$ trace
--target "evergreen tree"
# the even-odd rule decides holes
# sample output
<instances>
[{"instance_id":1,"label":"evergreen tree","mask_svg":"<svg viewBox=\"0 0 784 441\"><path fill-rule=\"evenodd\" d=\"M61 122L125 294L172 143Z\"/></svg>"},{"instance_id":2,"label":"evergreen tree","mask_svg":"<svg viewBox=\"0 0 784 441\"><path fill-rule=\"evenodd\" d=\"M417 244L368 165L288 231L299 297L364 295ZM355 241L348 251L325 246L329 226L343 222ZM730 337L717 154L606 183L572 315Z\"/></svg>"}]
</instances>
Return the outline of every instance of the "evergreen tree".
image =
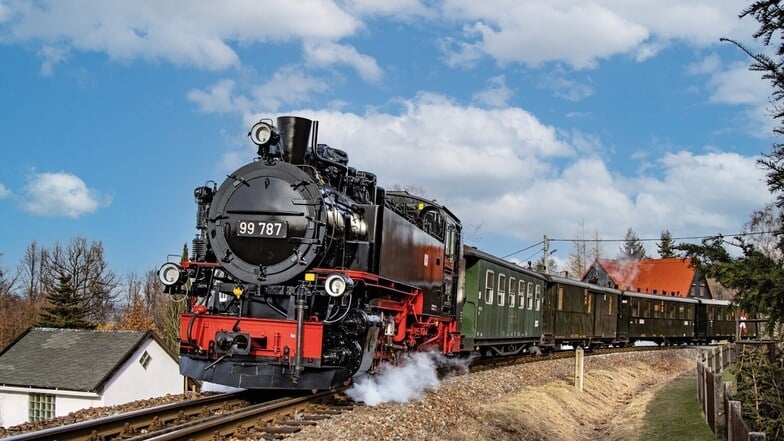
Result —
<instances>
[{"instance_id":1,"label":"evergreen tree","mask_svg":"<svg viewBox=\"0 0 784 441\"><path fill-rule=\"evenodd\" d=\"M88 312L80 305L80 300L71 282L71 277L67 275L62 275L58 277L58 283L54 290L48 293L46 297L50 306L45 307L40 315L39 326L58 328L65 328L88 329L94 327L84 319Z\"/></svg>"},{"instance_id":2,"label":"evergreen tree","mask_svg":"<svg viewBox=\"0 0 784 441\"><path fill-rule=\"evenodd\" d=\"M667 230L663 230L661 234L660 239L658 246L658 251L661 258L672 258L676 257L676 250L673 242L671 233Z\"/></svg>"},{"instance_id":3,"label":"evergreen tree","mask_svg":"<svg viewBox=\"0 0 784 441\"><path fill-rule=\"evenodd\" d=\"M620 248L620 253L617 257L622 260L640 260L646 258L646 251L644 246L635 232L630 227L625 234L624 243Z\"/></svg>"}]
</instances>

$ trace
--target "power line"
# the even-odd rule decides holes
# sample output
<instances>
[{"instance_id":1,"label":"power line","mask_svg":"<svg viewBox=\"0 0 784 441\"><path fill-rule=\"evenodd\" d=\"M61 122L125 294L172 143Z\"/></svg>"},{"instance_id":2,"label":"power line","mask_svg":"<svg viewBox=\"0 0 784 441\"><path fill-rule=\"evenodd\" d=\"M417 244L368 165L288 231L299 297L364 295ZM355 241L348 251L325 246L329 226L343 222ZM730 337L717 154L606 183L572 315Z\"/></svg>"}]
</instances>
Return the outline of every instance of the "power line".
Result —
<instances>
[{"instance_id":1,"label":"power line","mask_svg":"<svg viewBox=\"0 0 784 441\"><path fill-rule=\"evenodd\" d=\"M748 236L768 234L781 234L781 231L766 231L762 232L750 232L744 233L724 234L718 233L720 234L697 236L693 236L673 237L670 239L674 241L679 240L688 240L705 239L721 237L733 237ZM553 242L626 242L628 239L562 239L554 238L549 240ZM653 241L660 241L662 238L638 238L637 240L642 242Z\"/></svg>"},{"instance_id":2,"label":"power line","mask_svg":"<svg viewBox=\"0 0 784 441\"><path fill-rule=\"evenodd\" d=\"M779 230L775 231L751 232L742 233L705 235L699 236L690 236L672 237L671 241L693 240L697 240L724 237L734 237L749 236L769 234L782 234L782 231ZM567 239L553 238L547 241L552 242L626 242L628 239ZM506 259L517 254L528 250L540 245L544 244L544 241L540 241L527 247L508 254L502 257L502 259ZM639 238L636 240L643 242L660 241L662 238Z\"/></svg>"},{"instance_id":3,"label":"power line","mask_svg":"<svg viewBox=\"0 0 784 441\"><path fill-rule=\"evenodd\" d=\"M509 254L502 257L502 259L505 259L514 255L528 250L532 248L543 244L544 242L545 241L541 241L525 248L515 251Z\"/></svg>"}]
</instances>

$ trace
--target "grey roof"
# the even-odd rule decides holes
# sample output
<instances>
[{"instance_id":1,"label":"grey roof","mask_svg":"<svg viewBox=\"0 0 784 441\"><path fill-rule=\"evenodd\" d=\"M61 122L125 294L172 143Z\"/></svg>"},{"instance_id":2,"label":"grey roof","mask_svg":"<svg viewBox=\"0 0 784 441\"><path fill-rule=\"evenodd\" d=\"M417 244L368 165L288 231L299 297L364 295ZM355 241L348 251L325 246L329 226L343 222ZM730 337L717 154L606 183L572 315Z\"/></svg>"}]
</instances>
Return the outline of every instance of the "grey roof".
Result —
<instances>
[{"instance_id":1,"label":"grey roof","mask_svg":"<svg viewBox=\"0 0 784 441\"><path fill-rule=\"evenodd\" d=\"M0 385L81 391L99 392L115 370L148 338L154 338L154 333L141 331L105 331L45 328L31 328L0 354Z\"/></svg>"}]
</instances>

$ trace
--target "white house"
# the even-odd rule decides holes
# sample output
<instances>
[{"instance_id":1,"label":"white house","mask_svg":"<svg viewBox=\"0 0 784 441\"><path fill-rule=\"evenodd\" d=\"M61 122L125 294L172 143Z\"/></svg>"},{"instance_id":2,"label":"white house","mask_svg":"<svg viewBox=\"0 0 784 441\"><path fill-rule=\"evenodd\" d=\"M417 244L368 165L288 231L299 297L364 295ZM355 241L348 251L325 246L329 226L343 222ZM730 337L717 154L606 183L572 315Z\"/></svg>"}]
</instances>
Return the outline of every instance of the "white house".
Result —
<instances>
[{"instance_id":1,"label":"white house","mask_svg":"<svg viewBox=\"0 0 784 441\"><path fill-rule=\"evenodd\" d=\"M65 415L84 408L107 406L183 392L183 378L179 373L177 356L169 352L155 333L139 331L107 331L41 328L30 328L0 354L0 425L5 427Z\"/></svg>"}]
</instances>

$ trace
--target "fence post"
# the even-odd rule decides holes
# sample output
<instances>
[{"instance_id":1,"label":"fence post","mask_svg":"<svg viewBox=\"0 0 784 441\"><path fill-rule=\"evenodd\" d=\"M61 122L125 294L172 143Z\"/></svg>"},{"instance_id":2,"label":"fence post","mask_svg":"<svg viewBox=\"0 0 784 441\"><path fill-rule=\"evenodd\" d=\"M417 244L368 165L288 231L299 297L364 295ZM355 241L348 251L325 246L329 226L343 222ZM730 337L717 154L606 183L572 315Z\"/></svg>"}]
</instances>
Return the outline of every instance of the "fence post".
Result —
<instances>
[{"instance_id":1,"label":"fence post","mask_svg":"<svg viewBox=\"0 0 784 441\"><path fill-rule=\"evenodd\" d=\"M715 373L712 377L714 384L713 391L714 389L714 395L710 398L714 400L714 434L717 436L721 436L720 434L726 432L726 419L724 393L724 389L720 373Z\"/></svg>"},{"instance_id":2,"label":"fence post","mask_svg":"<svg viewBox=\"0 0 784 441\"><path fill-rule=\"evenodd\" d=\"M575 368L575 372L574 377L575 385L581 393L583 391L584 373L584 351L582 347L578 347L575 351L575 362L576 360Z\"/></svg>"}]
</instances>

